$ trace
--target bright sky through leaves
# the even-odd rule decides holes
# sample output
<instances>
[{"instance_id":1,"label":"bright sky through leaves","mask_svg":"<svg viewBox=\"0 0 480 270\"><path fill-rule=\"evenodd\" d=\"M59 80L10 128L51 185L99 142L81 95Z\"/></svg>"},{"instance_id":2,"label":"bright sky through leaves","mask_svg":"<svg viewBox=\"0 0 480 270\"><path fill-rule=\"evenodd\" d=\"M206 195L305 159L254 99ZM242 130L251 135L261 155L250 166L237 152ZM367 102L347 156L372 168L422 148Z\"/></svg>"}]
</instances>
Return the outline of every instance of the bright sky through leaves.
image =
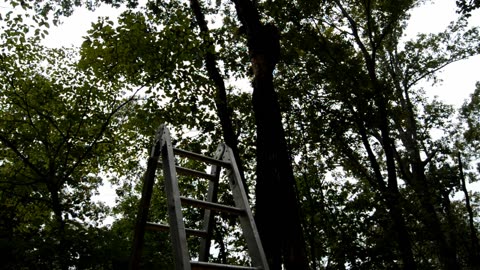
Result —
<instances>
[{"instance_id":1,"label":"bright sky through leaves","mask_svg":"<svg viewBox=\"0 0 480 270\"><path fill-rule=\"evenodd\" d=\"M477 71L480 64L480 56L476 56L456 63L450 64L441 73L440 77L444 82L431 88L429 82L421 85L428 89L429 96L437 96L447 103L460 106L473 90L475 85L475 82L479 80ZM52 47L71 46L80 46L87 31L90 27L91 23L96 21L98 17L103 17L107 16L113 18L121 14L122 9L115 9L103 4L94 12L89 11L84 8L77 8L72 16L68 18L64 18L61 26L50 28L50 34L45 41L45 44ZM449 23L457 18L455 1L434 1L434 3L428 3L414 10L407 29L407 38L413 37L418 33L434 33L442 31L447 27ZM477 10L469 20L471 26L476 25L480 25L480 12Z\"/></svg>"},{"instance_id":2,"label":"bright sky through leaves","mask_svg":"<svg viewBox=\"0 0 480 270\"><path fill-rule=\"evenodd\" d=\"M437 96L445 102L459 107L475 88L475 82L480 80L478 73L478 68L480 65L480 56L476 56L469 59L451 64L444 69L439 76L443 82L431 88L431 83L424 82L420 85L427 90L427 94L431 96ZM72 46L80 46L87 31L90 27L91 23L96 21L98 17L105 17L116 18L124 9L115 9L103 4L94 12L89 11L85 8L77 8L72 16L67 18L63 18L63 23L57 27L53 27L49 30L50 34L45 41L45 45L53 47ZM442 31L447 27L450 22L459 17L455 12L456 8L454 1L436 1L421 6L413 11L406 32L406 39L411 38L420 33L434 33ZM114 189L108 185L100 187L100 195L98 199L105 202L110 205L114 205L116 195ZM471 26L476 25L480 25L480 12L477 11L469 20Z\"/></svg>"},{"instance_id":3,"label":"bright sky through leaves","mask_svg":"<svg viewBox=\"0 0 480 270\"><path fill-rule=\"evenodd\" d=\"M431 96L437 96L446 103L460 106L469 95L474 90L476 82L480 80L480 76L478 76L478 68L480 65L480 56L477 55L469 59L450 64L442 71L439 77L444 81L431 89L429 82L421 85L428 89L427 94ZM434 1L434 3L426 4L416 9L411 13L411 17L407 29L407 38L412 37L419 33L436 33L445 30L449 23L459 17L455 12L456 8L455 1L444 1ZM469 20L470 26L476 26L480 25L480 12L477 10Z\"/></svg>"}]
</instances>

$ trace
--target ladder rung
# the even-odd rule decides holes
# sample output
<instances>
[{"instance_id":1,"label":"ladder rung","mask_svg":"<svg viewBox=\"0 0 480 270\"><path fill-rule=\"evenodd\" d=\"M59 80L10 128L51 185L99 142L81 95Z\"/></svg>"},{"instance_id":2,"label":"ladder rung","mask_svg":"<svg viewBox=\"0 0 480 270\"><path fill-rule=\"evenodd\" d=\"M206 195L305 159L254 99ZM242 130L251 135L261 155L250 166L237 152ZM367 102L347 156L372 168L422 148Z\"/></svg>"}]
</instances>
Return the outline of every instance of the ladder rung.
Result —
<instances>
[{"instance_id":1,"label":"ladder rung","mask_svg":"<svg viewBox=\"0 0 480 270\"><path fill-rule=\"evenodd\" d=\"M182 167L178 166L175 166L177 173L188 176L198 177L211 180L215 182L216 178L214 175L187 168ZM161 161L157 161L160 166L163 166L163 163Z\"/></svg>"},{"instance_id":2,"label":"ladder rung","mask_svg":"<svg viewBox=\"0 0 480 270\"><path fill-rule=\"evenodd\" d=\"M263 268L253 267L244 266L230 265L223 264L204 262L196 261L192 261L190 262L191 266L191 270L207 270L211 269L213 270L218 269L222 269L247 270L258 270Z\"/></svg>"},{"instance_id":3,"label":"ladder rung","mask_svg":"<svg viewBox=\"0 0 480 270\"><path fill-rule=\"evenodd\" d=\"M146 226L144 227L148 230L157 231L170 231L170 226L164 224L158 223L146 222ZM205 237L207 236L207 232L206 231L198 230L187 228L185 228L185 230L187 234L196 236L201 237Z\"/></svg>"},{"instance_id":4,"label":"ladder rung","mask_svg":"<svg viewBox=\"0 0 480 270\"><path fill-rule=\"evenodd\" d=\"M188 157L197 160L224 167L229 168L231 165L231 163L220 160L202 155L177 148L173 148L174 152L175 153L181 156L186 157Z\"/></svg>"},{"instance_id":5,"label":"ladder rung","mask_svg":"<svg viewBox=\"0 0 480 270\"><path fill-rule=\"evenodd\" d=\"M157 231L169 231L170 229L171 228L167 225L159 223L146 222L145 228L146 230Z\"/></svg>"},{"instance_id":6,"label":"ladder rung","mask_svg":"<svg viewBox=\"0 0 480 270\"><path fill-rule=\"evenodd\" d=\"M217 211L224 212L232 214L241 215L245 214L245 212L243 209L231 206L229 206L221 204L209 202L206 201L193 199L181 196L180 198L183 205L184 202L185 204L207 209Z\"/></svg>"},{"instance_id":7,"label":"ladder rung","mask_svg":"<svg viewBox=\"0 0 480 270\"><path fill-rule=\"evenodd\" d=\"M214 175L203 172L198 171L187 168L176 166L176 169L179 174L190 176L198 177L208 179L214 181L216 180L216 177Z\"/></svg>"}]
</instances>

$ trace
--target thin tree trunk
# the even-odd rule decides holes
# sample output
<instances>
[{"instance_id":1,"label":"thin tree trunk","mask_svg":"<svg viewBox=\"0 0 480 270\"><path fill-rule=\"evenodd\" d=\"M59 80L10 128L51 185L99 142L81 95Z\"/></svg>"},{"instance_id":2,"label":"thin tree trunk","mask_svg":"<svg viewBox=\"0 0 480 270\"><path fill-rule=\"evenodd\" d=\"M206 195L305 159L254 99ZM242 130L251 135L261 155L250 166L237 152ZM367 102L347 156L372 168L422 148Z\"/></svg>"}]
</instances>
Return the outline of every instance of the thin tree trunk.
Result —
<instances>
[{"instance_id":1,"label":"thin tree trunk","mask_svg":"<svg viewBox=\"0 0 480 270\"><path fill-rule=\"evenodd\" d=\"M365 46L359 33L357 24L347 11L340 1L334 0L349 23L356 43L359 47L365 62L366 69L371 82L375 96L373 100L378 109L380 136L382 147L385 153L387 176L387 185L382 193L384 199L389 210L393 222L398 234L397 238L404 265L404 269L416 269L416 264L413 257L413 253L401 207L399 205L401 196L398 190L398 183L396 170L394 145L390 133L387 105L388 101L385 96L385 91L381 86L378 80L376 72L376 54L377 44L373 44L371 51ZM375 171L377 182L377 187L385 186L379 167ZM366 131L363 130L362 139L365 146L370 146L366 137ZM371 161L375 160L373 152L368 154ZM378 166L375 161L371 165ZM358 125L364 128L362 124ZM373 35L370 31L369 35Z\"/></svg>"},{"instance_id":2,"label":"thin tree trunk","mask_svg":"<svg viewBox=\"0 0 480 270\"><path fill-rule=\"evenodd\" d=\"M197 0L190 0L190 6L193 12L203 38L203 44L205 51L205 65L209 76L215 86L216 90L214 99L217 111L217 115L219 118L225 143L232 149L240 174L242 182L246 191L249 191L245 178L243 164L239 154L238 143L238 139L233 128L231 116L231 110L228 105L225 83L218 67L215 54L209 48L214 45L210 37L210 33L200 2ZM220 251L219 256L223 264L227 262L227 253L222 233L221 235L219 232L216 236L216 240L220 246Z\"/></svg>"},{"instance_id":3,"label":"thin tree trunk","mask_svg":"<svg viewBox=\"0 0 480 270\"><path fill-rule=\"evenodd\" d=\"M388 125L388 121L386 118L386 111L385 109L380 112L380 115L385 115L380 127L383 140L383 148L385 152L387 167L387 187L386 192L383 193L388 206L390 210L390 214L394 223L394 226L398 235L398 241L404 264L404 269L416 269L416 264L413 257L412 246L410 241L406 224L400 202L401 196L398 187L397 174L396 176L395 158L393 148L389 133Z\"/></svg>"},{"instance_id":4,"label":"thin tree trunk","mask_svg":"<svg viewBox=\"0 0 480 270\"><path fill-rule=\"evenodd\" d=\"M52 208L54 213L54 217L56 221L56 225L58 229L57 234L58 239L59 237L58 249L57 251L58 261L61 270L67 270L69 266L68 263L69 257L68 259L67 247L65 241L65 221L62 216L63 212L62 207L59 196L59 190L54 183L52 184L47 184L48 188L51 198Z\"/></svg>"},{"instance_id":5,"label":"thin tree trunk","mask_svg":"<svg viewBox=\"0 0 480 270\"><path fill-rule=\"evenodd\" d=\"M456 248L455 241L450 242L446 241L448 233L442 227L440 219L435 208L435 201L434 196L425 175L425 167L426 163L422 161L418 147L417 128L413 106L407 89L405 87L404 92L404 98L401 96L403 103L402 105L407 113L407 129L403 137L404 137L405 146L409 154L409 159L411 160L412 174L410 181L424 212L422 221L434 237L438 245L440 253L439 258L445 268L453 270L459 267L456 255ZM437 191L438 192L443 193L442 189ZM448 200L448 195L446 199Z\"/></svg>"},{"instance_id":6,"label":"thin tree trunk","mask_svg":"<svg viewBox=\"0 0 480 270\"><path fill-rule=\"evenodd\" d=\"M394 230L393 232L396 237L396 241L398 245L403 263L403 269L408 270L417 268L416 263L413 256L412 247L405 220L403 216L403 211L400 205L401 198L398 189L396 177L396 173L389 171L388 178L389 176L388 187L385 183L378 163L368 141L366 130L362 124L358 124L360 133L362 137L362 141L367 151L370 162L375 173L375 181L371 180L369 181L373 187L379 190L387 209L393 224ZM387 152L393 155L392 151ZM392 155L390 158L394 158Z\"/></svg>"},{"instance_id":7,"label":"thin tree trunk","mask_svg":"<svg viewBox=\"0 0 480 270\"><path fill-rule=\"evenodd\" d=\"M458 154L459 169L460 171L461 187L463 192L465 196L465 202L467 211L469 218L470 240L470 244L469 263L473 269L480 268L480 254L479 241L476 232L474 221L474 213L470 203L470 197L466 185L465 176L463 170L463 165L460 151Z\"/></svg>"},{"instance_id":8,"label":"thin tree trunk","mask_svg":"<svg viewBox=\"0 0 480 270\"><path fill-rule=\"evenodd\" d=\"M446 190L441 194L443 207L445 211L447 226L448 226L446 232L448 237L446 241L449 245L452 254L457 254L457 245L456 228L455 230L456 224L454 216L452 212L451 202L449 197L450 193L450 190Z\"/></svg>"},{"instance_id":9,"label":"thin tree trunk","mask_svg":"<svg viewBox=\"0 0 480 270\"><path fill-rule=\"evenodd\" d=\"M253 105L257 130L256 156L257 160L256 205L256 219L260 235L272 270L279 270L283 261L286 269L291 270L308 269L303 233L300 218L299 207L295 191L295 182L292 166L287 148L278 99L274 87L272 73L278 60L280 47L278 31L275 26L262 24L255 6L250 0L234 0L236 11L247 38L247 44L254 74L253 87Z\"/></svg>"},{"instance_id":10,"label":"thin tree trunk","mask_svg":"<svg viewBox=\"0 0 480 270\"><path fill-rule=\"evenodd\" d=\"M449 244L446 240L446 233L442 228L441 222L433 203L432 204L433 196L426 180L423 168L418 168L418 164L414 163L412 164L413 178L414 178L412 182L415 193L419 200L422 208L423 218L421 219L429 233L430 232L438 246L439 252L438 258L442 264L444 269L453 270L459 269L458 263L454 249Z\"/></svg>"},{"instance_id":11,"label":"thin tree trunk","mask_svg":"<svg viewBox=\"0 0 480 270\"><path fill-rule=\"evenodd\" d=\"M201 34L205 37L203 46L206 50L205 55L205 63L207 71L216 88L215 99L214 99L217 111L217 116L219 117L225 143L232 149L238 167L245 187L247 188L244 173L243 164L240 158L238 146L238 139L233 128L231 116L231 110L228 105L225 83L222 77L216 61L216 56L209 49L213 44L212 40L209 37L209 29L199 1L197 0L190 0L190 5L200 29Z\"/></svg>"}]
</instances>

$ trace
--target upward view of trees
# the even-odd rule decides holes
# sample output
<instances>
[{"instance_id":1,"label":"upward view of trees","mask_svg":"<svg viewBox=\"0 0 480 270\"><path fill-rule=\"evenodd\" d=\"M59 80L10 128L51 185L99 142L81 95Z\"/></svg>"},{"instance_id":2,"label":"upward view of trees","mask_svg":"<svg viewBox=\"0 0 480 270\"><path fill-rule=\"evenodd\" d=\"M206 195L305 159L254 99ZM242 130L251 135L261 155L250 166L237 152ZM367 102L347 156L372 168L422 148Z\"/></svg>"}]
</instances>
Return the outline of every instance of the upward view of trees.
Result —
<instances>
[{"instance_id":1,"label":"upward view of trees","mask_svg":"<svg viewBox=\"0 0 480 270\"><path fill-rule=\"evenodd\" d=\"M0 14L0 244L4 269L124 269L128 263L145 162L157 127L166 122L174 134L176 146L196 152L212 153L219 142L226 141L240 162L244 184L248 189L259 231L271 269L480 269L479 214L479 193L469 187L479 179L478 156L480 145L480 84L472 86L472 94L459 109L429 96L419 84L426 81L437 83L438 73L447 65L480 53L480 30L467 22L479 5L476 1L457 1L458 19L438 34L420 34L408 41L403 37L411 10L429 1L344 0L322 1L252 1L150 0L145 2L129 1L42 1L7 1ZM94 10L100 4L126 8L118 18L104 17L92 24L80 48L48 48L41 44L51 25L60 22L81 6ZM233 264L248 264L244 245L231 217L219 215L214 237L212 261ZM142 261L143 269L174 269L168 234L148 233ZM165 197L161 180L155 187L151 220L166 222ZM93 200L101 185L114 184L118 198L112 208ZM193 178L180 184L187 194L202 199L205 184ZM187 226L195 227L199 213L189 210L184 213ZM193 257L198 256L196 239L189 239ZM102 224L106 216L116 216L111 226ZM230 203L229 195L219 199Z\"/></svg>"}]
</instances>

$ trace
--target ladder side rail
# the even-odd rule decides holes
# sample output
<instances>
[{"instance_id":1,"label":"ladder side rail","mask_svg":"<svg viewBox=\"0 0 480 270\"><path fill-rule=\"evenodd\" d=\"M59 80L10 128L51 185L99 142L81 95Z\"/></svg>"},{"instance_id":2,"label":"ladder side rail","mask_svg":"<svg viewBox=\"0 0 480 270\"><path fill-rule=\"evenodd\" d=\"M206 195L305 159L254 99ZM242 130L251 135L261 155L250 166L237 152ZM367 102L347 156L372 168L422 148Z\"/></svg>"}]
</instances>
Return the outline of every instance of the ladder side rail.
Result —
<instances>
[{"instance_id":1,"label":"ladder side rail","mask_svg":"<svg viewBox=\"0 0 480 270\"><path fill-rule=\"evenodd\" d=\"M152 155L148 161L147 170L143 177L143 181L142 194L138 211L133 241L132 251L130 261L130 269L139 269L139 266L144 242L145 226L147 222L148 216L155 179L156 169L157 171L158 156Z\"/></svg>"},{"instance_id":2,"label":"ladder side rail","mask_svg":"<svg viewBox=\"0 0 480 270\"><path fill-rule=\"evenodd\" d=\"M248 252L252 260L253 267L263 267L260 269L269 270L268 263L254 219L251 211L246 193L240 175L238 168L236 165L235 158L230 147L226 146L225 154L223 160L226 161L231 162L232 166L229 172L229 182L233 195L236 207L245 209L245 215L239 216L240 222L244 236L246 239Z\"/></svg>"},{"instance_id":3,"label":"ladder side rail","mask_svg":"<svg viewBox=\"0 0 480 270\"><path fill-rule=\"evenodd\" d=\"M199 261L208 262L210 254L211 241L213 237L214 227L215 227L214 212L208 209L204 209L203 230L207 232L207 236L205 238L201 238L200 240ZM213 179L209 179L209 183L207 197L207 202L217 203L218 197L219 178L220 176L221 167L217 165L212 165L210 174L215 176ZM224 154L225 148L223 144L220 144L217 148L214 158L216 160L220 160Z\"/></svg>"},{"instance_id":4,"label":"ladder side rail","mask_svg":"<svg viewBox=\"0 0 480 270\"><path fill-rule=\"evenodd\" d=\"M178 186L178 181L175 166L175 160L173 152L173 148L169 132L165 125L162 125L162 137L160 146L162 159L164 176L169 216L170 229L170 233L175 259L175 270L191 270L190 259L190 255L188 251L188 247L183 216L181 209L180 194Z\"/></svg>"}]
</instances>

